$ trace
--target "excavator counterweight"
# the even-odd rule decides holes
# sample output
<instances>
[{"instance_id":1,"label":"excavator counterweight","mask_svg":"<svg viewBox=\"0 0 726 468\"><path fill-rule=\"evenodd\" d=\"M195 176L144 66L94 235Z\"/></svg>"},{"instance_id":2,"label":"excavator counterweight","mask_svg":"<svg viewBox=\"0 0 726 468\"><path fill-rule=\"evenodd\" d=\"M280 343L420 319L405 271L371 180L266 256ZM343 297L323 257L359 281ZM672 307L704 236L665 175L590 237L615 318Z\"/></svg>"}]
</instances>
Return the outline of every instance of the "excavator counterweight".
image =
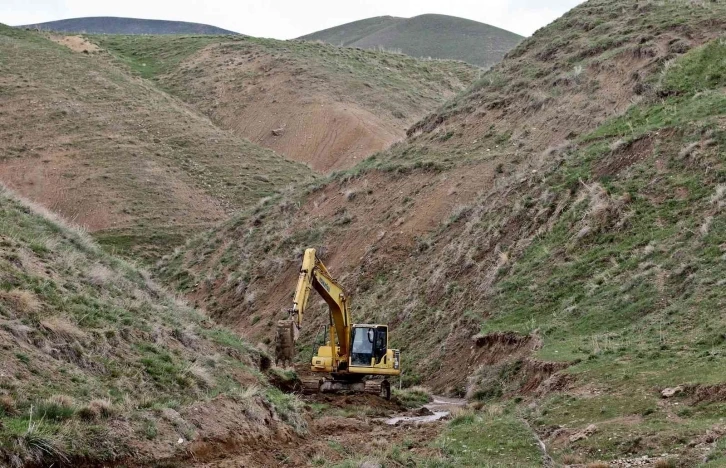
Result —
<instances>
[{"instance_id":1,"label":"excavator counterweight","mask_svg":"<svg viewBox=\"0 0 726 468\"><path fill-rule=\"evenodd\" d=\"M388 348L388 326L379 324L352 324L349 302L341 286L332 276L317 256L315 249L307 249L304 254L292 306L288 311L288 317L277 324L276 347L276 363L290 363L294 357L294 345L298 338L308 304L311 291L315 290L325 301L329 307L330 325L327 329L325 341L311 361L311 372L329 375L320 379L319 391L335 391L339 390L362 391L366 388L365 381L374 377L383 377L380 386L380 395L390 399L390 383L387 377L401 375L400 351Z\"/></svg>"}]
</instances>

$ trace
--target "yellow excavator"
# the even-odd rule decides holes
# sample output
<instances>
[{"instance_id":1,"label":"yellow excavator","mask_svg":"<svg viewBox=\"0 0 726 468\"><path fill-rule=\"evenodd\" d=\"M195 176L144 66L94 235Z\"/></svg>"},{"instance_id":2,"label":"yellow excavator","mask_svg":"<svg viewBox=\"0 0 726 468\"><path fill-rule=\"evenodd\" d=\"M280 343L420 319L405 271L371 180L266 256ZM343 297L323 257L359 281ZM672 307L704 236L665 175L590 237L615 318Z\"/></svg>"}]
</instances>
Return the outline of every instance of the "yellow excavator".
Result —
<instances>
[{"instance_id":1,"label":"yellow excavator","mask_svg":"<svg viewBox=\"0 0 726 468\"><path fill-rule=\"evenodd\" d=\"M348 391L361 392L365 391L367 381L372 383L371 377L381 377L379 395L390 400L391 393L390 376L398 376L401 372L400 350L388 348L388 326L379 324L352 324L349 302L341 286L332 276L317 256L314 248L305 249L292 307L288 310L289 318L277 322L276 361L291 361L294 354L294 345L298 338L311 293L313 289L324 299L329 308L330 321L325 333L325 342L311 359L311 372L328 375L318 381L318 391L323 392Z\"/></svg>"}]
</instances>

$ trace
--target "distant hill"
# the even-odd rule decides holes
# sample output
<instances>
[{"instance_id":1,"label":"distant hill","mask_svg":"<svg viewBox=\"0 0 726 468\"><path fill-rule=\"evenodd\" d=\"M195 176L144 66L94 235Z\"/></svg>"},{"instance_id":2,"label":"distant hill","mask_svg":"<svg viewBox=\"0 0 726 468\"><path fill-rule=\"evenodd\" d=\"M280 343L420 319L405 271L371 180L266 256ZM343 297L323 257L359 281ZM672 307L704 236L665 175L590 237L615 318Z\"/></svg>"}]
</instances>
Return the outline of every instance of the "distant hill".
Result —
<instances>
[{"instance_id":1,"label":"distant hill","mask_svg":"<svg viewBox=\"0 0 726 468\"><path fill-rule=\"evenodd\" d=\"M221 35L238 33L213 26L204 24L179 21L174 21L113 17L83 17L19 26L22 27L63 32L73 32L99 34L198 34Z\"/></svg>"},{"instance_id":2,"label":"distant hill","mask_svg":"<svg viewBox=\"0 0 726 468\"><path fill-rule=\"evenodd\" d=\"M317 40L337 45L370 49L375 48L384 48L388 50L398 50L411 56L461 60L472 64L487 67L499 62L507 52L516 46L524 38L516 34L493 26L462 18L433 14L425 14L408 19L388 16L370 18L345 24L303 36L299 39L315 41Z\"/></svg>"}]
</instances>

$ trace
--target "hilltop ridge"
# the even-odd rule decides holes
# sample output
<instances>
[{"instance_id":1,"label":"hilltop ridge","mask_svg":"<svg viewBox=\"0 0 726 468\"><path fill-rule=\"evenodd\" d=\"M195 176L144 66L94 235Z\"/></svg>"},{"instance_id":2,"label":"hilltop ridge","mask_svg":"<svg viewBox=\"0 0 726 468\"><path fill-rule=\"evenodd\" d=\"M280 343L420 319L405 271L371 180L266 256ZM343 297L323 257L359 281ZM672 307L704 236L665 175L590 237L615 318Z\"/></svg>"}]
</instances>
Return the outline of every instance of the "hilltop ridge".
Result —
<instances>
[{"instance_id":1,"label":"hilltop ridge","mask_svg":"<svg viewBox=\"0 0 726 468\"><path fill-rule=\"evenodd\" d=\"M523 37L500 28L467 19L437 14L424 14L412 18L380 17L364 19L302 36L300 39L312 41L323 41L331 44L370 49L381 49L397 51L416 57L425 57L463 61L486 68L500 61L504 55L521 41Z\"/></svg>"},{"instance_id":2,"label":"hilltop ridge","mask_svg":"<svg viewBox=\"0 0 726 468\"><path fill-rule=\"evenodd\" d=\"M236 35L240 33L205 24L191 22L121 17L107 17L85 17L73 18L23 25L17 27L50 31L72 33L99 34L192 34L215 35Z\"/></svg>"}]
</instances>

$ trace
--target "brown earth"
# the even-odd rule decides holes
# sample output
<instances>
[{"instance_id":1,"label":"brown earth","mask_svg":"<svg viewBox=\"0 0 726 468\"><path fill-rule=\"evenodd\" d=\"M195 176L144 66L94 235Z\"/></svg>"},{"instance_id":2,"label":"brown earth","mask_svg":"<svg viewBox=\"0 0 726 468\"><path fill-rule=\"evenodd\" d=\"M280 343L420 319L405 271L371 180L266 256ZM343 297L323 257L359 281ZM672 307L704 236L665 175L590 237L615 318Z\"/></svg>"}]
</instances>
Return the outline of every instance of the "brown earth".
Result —
<instances>
[{"instance_id":1,"label":"brown earth","mask_svg":"<svg viewBox=\"0 0 726 468\"><path fill-rule=\"evenodd\" d=\"M67 47L75 52L88 53L93 53L101 50L98 46L81 36L61 36L53 34L49 34L49 39Z\"/></svg>"},{"instance_id":2,"label":"brown earth","mask_svg":"<svg viewBox=\"0 0 726 468\"><path fill-rule=\"evenodd\" d=\"M443 421L413 426L392 426L384 424L380 417L372 418L366 415L366 405L378 406L376 400L380 398L372 395L363 402L358 396L327 395L323 397L305 397L311 402L323 401L336 408L345 409L349 416L310 416L308 422L309 431L305 436L278 434L272 438L262 438L237 445L233 443L219 445L202 443L192 449L191 454L193 461L192 466L210 468L221 468L245 466L276 466L283 463L287 466L308 466L321 463L328 465L348 460L353 456L358 459L380 460L392 447L406 443L407 450L418 456L441 454L439 449L432 448L430 442L435 439L445 426ZM388 410L384 416L393 416L394 411Z\"/></svg>"},{"instance_id":3,"label":"brown earth","mask_svg":"<svg viewBox=\"0 0 726 468\"><path fill-rule=\"evenodd\" d=\"M220 48L211 46L184 62L182 66L187 68L211 70L215 80L222 82L211 89L204 79L184 82L186 92L214 95L202 99L215 102L212 118L221 125L259 145L270 148L292 159L306 163L319 172L348 168L375 152L384 150L392 143L405 137L405 127L391 118L385 119L353 102L337 102L332 85L311 80L309 75L312 70L302 69L296 64L272 56L252 53L251 60L247 59L247 54L239 54L244 61L239 66L237 54L220 52ZM251 75L256 76L245 86L240 88L233 77Z\"/></svg>"}]
</instances>

